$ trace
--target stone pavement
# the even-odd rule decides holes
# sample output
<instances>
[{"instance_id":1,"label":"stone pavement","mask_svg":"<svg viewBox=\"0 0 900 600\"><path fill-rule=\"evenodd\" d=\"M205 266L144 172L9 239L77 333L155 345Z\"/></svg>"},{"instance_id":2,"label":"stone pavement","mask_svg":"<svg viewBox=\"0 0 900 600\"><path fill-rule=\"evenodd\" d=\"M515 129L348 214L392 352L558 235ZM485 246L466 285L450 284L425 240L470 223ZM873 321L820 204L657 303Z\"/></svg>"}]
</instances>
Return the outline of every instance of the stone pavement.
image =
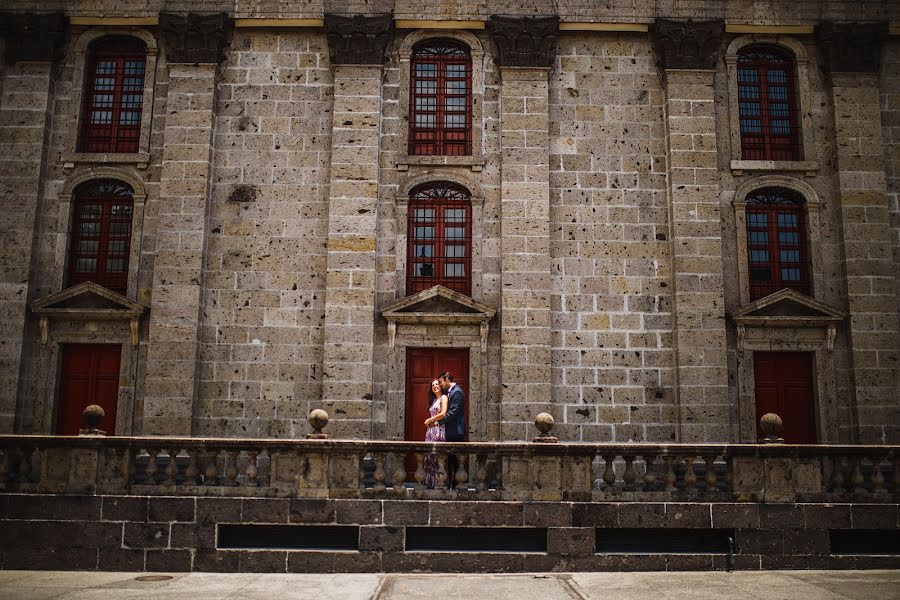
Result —
<instances>
[{"instance_id":1,"label":"stone pavement","mask_svg":"<svg viewBox=\"0 0 900 600\"><path fill-rule=\"evenodd\" d=\"M162 580L141 581L148 573L0 571L0 600L132 600L264 600L338 600L432 600L485 598L491 600L534 598L545 600L655 600L900 600L900 571L822 571L674 572L483 575L367 574L234 574L200 573L165 575Z\"/></svg>"}]
</instances>

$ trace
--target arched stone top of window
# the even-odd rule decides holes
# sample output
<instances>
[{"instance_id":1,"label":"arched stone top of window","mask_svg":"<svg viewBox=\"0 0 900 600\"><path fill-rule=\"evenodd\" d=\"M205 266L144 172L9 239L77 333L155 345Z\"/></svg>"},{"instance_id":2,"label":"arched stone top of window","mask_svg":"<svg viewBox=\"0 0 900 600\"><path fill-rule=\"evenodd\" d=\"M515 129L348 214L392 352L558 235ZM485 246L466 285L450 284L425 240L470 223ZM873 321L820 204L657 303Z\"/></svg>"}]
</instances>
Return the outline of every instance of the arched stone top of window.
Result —
<instances>
[{"instance_id":1,"label":"arched stone top of window","mask_svg":"<svg viewBox=\"0 0 900 600\"><path fill-rule=\"evenodd\" d=\"M759 205L778 205L803 206L806 202L802 194L788 188L772 187L765 188L757 189L746 197L745 201L748 206Z\"/></svg>"},{"instance_id":2,"label":"arched stone top of window","mask_svg":"<svg viewBox=\"0 0 900 600\"><path fill-rule=\"evenodd\" d=\"M742 207L756 198L770 196L774 189L792 197L799 198L801 203L809 210L818 211L820 204L820 199L814 188L800 179L794 177L771 175L754 178L744 183L736 190L734 200L735 206Z\"/></svg>"},{"instance_id":3,"label":"arched stone top of window","mask_svg":"<svg viewBox=\"0 0 900 600\"><path fill-rule=\"evenodd\" d=\"M106 164L135 165L143 170L149 163L149 148L155 85L155 78L159 47L156 37L147 30L137 27L92 27L81 33L73 45L70 59L73 65L72 99L68 133L65 151L62 156L63 167L70 168L90 164ZM112 51L121 50L127 53L142 53L145 57L140 124L137 148L136 152L82 152L79 145L84 118L86 90L90 85L90 74L89 64L92 53L99 51Z\"/></svg>"},{"instance_id":4,"label":"arched stone top of window","mask_svg":"<svg viewBox=\"0 0 900 600\"><path fill-rule=\"evenodd\" d=\"M763 34L737 36L727 47L725 58L728 76L729 98L729 122L731 146L731 164L732 174L739 177L748 172L802 172L809 176L816 175L820 163L809 159L816 155L813 138L811 114L808 108L811 104L809 82L809 55L803 43L791 36ZM768 56L769 62L783 62L795 79L796 110L799 139L796 143L800 153L800 160L764 160L743 158L742 146L738 75L742 62L766 62Z\"/></svg>"},{"instance_id":5,"label":"arched stone top of window","mask_svg":"<svg viewBox=\"0 0 900 600\"><path fill-rule=\"evenodd\" d=\"M453 182L437 182L422 184L411 190L409 195L411 200L447 199L452 200L469 200L470 196L469 191L460 185Z\"/></svg>"},{"instance_id":6,"label":"arched stone top of window","mask_svg":"<svg viewBox=\"0 0 900 600\"><path fill-rule=\"evenodd\" d=\"M115 167L100 167L91 169L85 169L77 171L67 178L59 195L61 201L70 201L75 192L85 186L99 184L96 182L114 181L120 185L126 186L131 190L131 194L136 202L143 202L146 196L146 191L144 183L138 175L130 169Z\"/></svg>"},{"instance_id":7,"label":"arched stone top of window","mask_svg":"<svg viewBox=\"0 0 900 600\"><path fill-rule=\"evenodd\" d=\"M443 44L451 43L463 46L472 57L473 61L482 59L484 52L483 46L478 37L468 31L442 31L438 33L432 30L414 30L405 36L401 43L399 50L399 56L401 60L410 59L414 52L422 48Z\"/></svg>"}]
</instances>

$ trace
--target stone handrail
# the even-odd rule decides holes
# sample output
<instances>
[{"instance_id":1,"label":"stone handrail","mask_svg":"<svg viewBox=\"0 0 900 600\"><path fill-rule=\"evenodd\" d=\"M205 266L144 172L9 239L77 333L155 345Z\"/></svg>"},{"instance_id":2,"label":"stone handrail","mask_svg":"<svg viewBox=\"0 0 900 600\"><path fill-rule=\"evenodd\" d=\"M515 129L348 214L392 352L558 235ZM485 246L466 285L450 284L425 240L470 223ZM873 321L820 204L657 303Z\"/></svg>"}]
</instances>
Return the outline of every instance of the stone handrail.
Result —
<instances>
[{"instance_id":1,"label":"stone handrail","mask_svg":"<svg viewBox=\"0 0 900 600\"><path fill-rule=\"evenodd\" d=\"M48 493L255 496L472 500L613 501L837 501L896 502L899 495L900 453L897 446L702 444L491 443L487 442L445 443L314 439L300 440L195 438L182 437L22 436L0 435L0 491ZM437 466L434 489L426 489L424 461L431 454ZM455 454L458 469L448 473L448 457Z\"/></svg>"}]
</instances>

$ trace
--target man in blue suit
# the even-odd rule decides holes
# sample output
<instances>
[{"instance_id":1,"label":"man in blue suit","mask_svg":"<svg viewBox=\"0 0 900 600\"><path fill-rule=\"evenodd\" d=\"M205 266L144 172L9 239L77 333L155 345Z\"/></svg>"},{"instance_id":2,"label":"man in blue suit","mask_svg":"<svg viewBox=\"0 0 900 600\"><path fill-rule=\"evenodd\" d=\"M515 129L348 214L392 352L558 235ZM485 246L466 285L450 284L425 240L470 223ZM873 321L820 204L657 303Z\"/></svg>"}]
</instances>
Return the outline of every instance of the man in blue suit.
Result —
<instances>
[{"instance_id":1,"label":"man in blue suit","mask_svg":"<svg viewBox=\"0 0 900 600\"><path fill-rule=\"evenodd\" d=\"M452 373L445 371L439 375L438 380L441 387L448 396L448 404L447 413L443 420L446 434L446 442L464 442L467 431L465 413L465 394L461 387L455 383ZM458 484L454 476L459 469L459 460L455 454L448 454L447 461L448 489L455 489ZM463 489L466 484L462 483Z\"/></svg>"},{"instance_id":2,"label":"man in blue suit","mask_svg":"<svg viewBox=\"0 0 900 600\"><path fill-rule=\"evenodd\" d=\"M449 372L444 372L439 375L438 380L442 388L448 396L448 406L446 415L443 420L446 432L446 440L449 442L455 442L464 441L467 431L465 413L465 394L461 387L454 382L453 374Z\"/></svg>"}]
</instances>

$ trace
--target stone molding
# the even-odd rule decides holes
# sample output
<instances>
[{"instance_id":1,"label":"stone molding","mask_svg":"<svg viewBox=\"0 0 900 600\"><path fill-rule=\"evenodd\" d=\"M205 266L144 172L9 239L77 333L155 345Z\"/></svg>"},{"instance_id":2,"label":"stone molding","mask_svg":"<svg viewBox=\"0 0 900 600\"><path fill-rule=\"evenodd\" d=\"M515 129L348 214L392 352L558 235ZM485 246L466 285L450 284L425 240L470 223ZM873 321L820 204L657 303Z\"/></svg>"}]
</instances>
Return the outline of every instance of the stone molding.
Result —
<instances>
[{"instance_id":1,"label":"stone molding","mask_svg":"<svg viewBox=\"0 0 900 600\"><path fill-rule=\"evenodd\" d=\"M386 47L391 39L394 28L394 21L392 15L363 16L363 15L346 16L326 14L324 23L329 48L331 63L335 65L383 65Z\"/></svg>"},{"instance_id":2,"label":"stone molding","mask_svg":"<svg viewBox=\"0 0 900 600\"><path fill-rule=\"evenodd\" d=\"M718 59L725 30L725 23L722 19L700 21L686 20L657 19L651 28L651 36L664 69L689 69L714 70Z\"/></svg>"},{"instance_id":3,"label":"stone molding","mask_svg":"<svg viewBox=\"0 0 900 600\"><path fill-rule=\"evenodd\" d=\"M233 19L223 12L212 14L204 14L190 13L184 16L168 13L160 13L160 27L169 63L217 63L222 59L224 50L229 41L233 27Z\"/></svg>"},{"instance_id":4,"label":"stone molding","mask_svg":"<svg viewBox=\"0 0 900 600\"><path fill-rule=\"evenodd\" d=\"M515 17L492 15L488 22L488 28L495 51L495 60L500 67L507 67L551 68L555 61L559 28L559 17Z\"/></svg>"},{"instance_id":5,"label":"stone molding","mask_svg":"<svg viewBox=\"0 0 900 600\"><path fill-rule=\"evenodd\" d=\"M6 40L5 61L10 65L20 62L52 62L57 58L63 42L66 28L65 15L61 12L46 13L42 14L34 13L18 13L0 12L0 33Z\"/></svg>"},{"instance_id":6,"label":"stone molding","mask_svg":"<svg viewBox=\"0 0 900 600\"><path fill-rule=\"evenodd\" d=\"M879 73L881 64L881 50L889 34L888 23L884 21L865 23L837 23L828 21L821 24L816 28L816 41L829 64L831 72Z\"/></svg>"}]
</instances>

